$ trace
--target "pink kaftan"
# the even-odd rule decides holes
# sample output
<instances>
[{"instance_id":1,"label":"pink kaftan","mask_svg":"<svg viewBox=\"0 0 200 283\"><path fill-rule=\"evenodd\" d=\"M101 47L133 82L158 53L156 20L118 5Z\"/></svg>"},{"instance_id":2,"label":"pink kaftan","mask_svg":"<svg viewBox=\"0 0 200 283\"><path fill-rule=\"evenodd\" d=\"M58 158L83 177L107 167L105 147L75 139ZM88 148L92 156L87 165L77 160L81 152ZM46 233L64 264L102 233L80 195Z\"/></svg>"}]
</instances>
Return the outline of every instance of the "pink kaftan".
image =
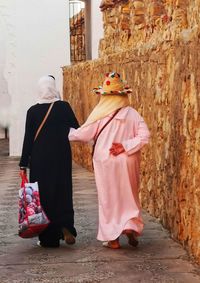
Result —
<instances>
[{"instance_id":1,"label":"pink kaftan","mask_svg":"<svg viewBox=\"0 0 200 283\"><path fill-rule=\"evenodd\" d=\"M106 126L98 138L95 149L93 158L94 170L98 194L99 210L99 226L97 239L103 241L113 240L120 236L124 229L131 229L135 231L140 235L143 229L143 223L141 215L141 210L138 193L139 179L140 150L144 145L148 143L149 137L149 131L143 119L136 110L129 106L121 109L111 122ZM69 137L69 141L78 141L89 142L94 140L99 131L112 115L112 114L104 118L86 126L70 130ZM113 142L122 144L126 151L116 156L111 155L109 151Z\"/></svg>"}]
</instances>

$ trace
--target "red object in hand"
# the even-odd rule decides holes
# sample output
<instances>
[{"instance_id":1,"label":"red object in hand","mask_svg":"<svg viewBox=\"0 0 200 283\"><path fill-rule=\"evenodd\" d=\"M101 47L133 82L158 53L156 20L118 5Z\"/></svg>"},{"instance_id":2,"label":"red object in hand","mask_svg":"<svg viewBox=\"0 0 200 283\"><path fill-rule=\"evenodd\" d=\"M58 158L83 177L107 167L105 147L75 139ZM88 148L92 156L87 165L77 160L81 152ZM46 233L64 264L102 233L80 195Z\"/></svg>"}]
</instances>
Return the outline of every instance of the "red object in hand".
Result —
<instances>
[{"instance_id":1,"label":"red object in hand","mask_svg":"<svg viewBox=\"0 0 200 283\"><path fill-rule=\"evenodd\" d=\"M22 188L26 185L24 184L29 182L28 181L27 175L25 170L20 170L20 174L19 174L21 178L21 188Z\"/></svg>"},{"instance_id":2,"label":"red object in hand","mask_svg":"<svg viewBox=\"0 0 200 283\"><path fill-rule=\"evenodd\" d=\"M115 156L116 156L124 152L125 152L125 150L122 144L120 143L113 143L111 148L110 149L110 153Z\"/></svg>"}]
</instances>

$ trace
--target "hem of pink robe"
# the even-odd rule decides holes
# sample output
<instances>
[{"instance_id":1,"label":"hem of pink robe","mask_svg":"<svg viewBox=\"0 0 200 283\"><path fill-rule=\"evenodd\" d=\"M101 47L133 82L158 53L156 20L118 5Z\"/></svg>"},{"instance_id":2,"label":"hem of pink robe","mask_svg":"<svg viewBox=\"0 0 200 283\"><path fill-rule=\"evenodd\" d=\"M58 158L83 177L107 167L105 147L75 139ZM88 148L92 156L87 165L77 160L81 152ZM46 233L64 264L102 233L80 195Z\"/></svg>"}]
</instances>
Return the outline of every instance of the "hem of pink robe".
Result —
<instances>
[{"instance_id":1,"label":"hem of pink robe","mask_svg":"<svg viewBox=\"0 0 200 283\"><path fill-rule=\"evenodd\" d=\"M123 231L127 229L134 230L132 231L136 232L137 236L141 236L144 226L142 219L139 219L134 217L127 220L124 225L123 228L120 229L120 232L117 232L116 235L113 236L109 239L101 237L98 234L97 236L97 240L102 241L111 241L117 239L121 234L122 236Z\"/></svg>"}]
</instances>

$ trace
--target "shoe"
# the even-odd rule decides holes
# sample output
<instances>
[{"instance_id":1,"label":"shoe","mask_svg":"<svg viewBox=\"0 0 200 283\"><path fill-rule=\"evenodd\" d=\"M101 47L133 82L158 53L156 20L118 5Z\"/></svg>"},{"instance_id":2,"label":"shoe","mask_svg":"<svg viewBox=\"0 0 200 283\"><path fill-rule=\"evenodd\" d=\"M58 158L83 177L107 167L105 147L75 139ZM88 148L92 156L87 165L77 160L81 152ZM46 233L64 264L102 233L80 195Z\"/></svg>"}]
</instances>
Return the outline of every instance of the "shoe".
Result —
<instances>
[{"instance_id":1,"label":"shoe","mask_svg":"<svg viewBox=\"0 0 200 283\"><path fill-rule=\"evenodd\" d=\"M64 228L62 229L64 240L67 244L71 245L75 244L75 238L68 229Z\"/></svg>"},{"instance_id":2,"label":"shoe","mask_svg":"<svg viewBox=\"0 0 200 283\"><path fill-rule=\"evenodd\" d=\"M119 243L119 239L114 240L105 242L103 242L103 246L109 248L113 249L117 249L121 248L121 247Z\"/></svg>"},{"instance_id":3,"label":"shoe","mask_svg":"<svg viewBox=\"0 0 200 283\"><path fill-rule=\"evenodd\" d=\"M127 236L128 240L128 244L134 247L137 247L139 243L138 238L137 240L136 233L132 230L127 230L123 231L123 235L124 234Z\"/></svg>"},{"instance_id":4,"label":"shoe","mask_svg":"<svg viewBox=\"0 0 200 283\"><path fill-rule=\"evenodd\" d=\"M59 243L48 244L44 244L40 242L42 241L37 241L37 245L38 247L47 248L58 248L60 246Z\"/></svg>"}]
</instances>

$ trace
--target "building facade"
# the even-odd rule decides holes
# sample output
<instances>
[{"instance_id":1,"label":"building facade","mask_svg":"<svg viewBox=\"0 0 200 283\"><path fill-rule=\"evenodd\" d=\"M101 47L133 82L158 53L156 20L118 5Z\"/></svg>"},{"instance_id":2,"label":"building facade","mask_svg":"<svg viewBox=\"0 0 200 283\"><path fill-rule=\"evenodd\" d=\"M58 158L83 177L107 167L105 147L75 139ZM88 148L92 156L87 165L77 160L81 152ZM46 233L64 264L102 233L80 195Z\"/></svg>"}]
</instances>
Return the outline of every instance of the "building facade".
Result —
<instances>
[{"instance_id":1,"label":"building facade","mask_svg":"<svg viewBox=\"0 0 200 283\"><path fill-rule=\"evenodd\" d=\"M20 156L23 138L26 113L27 109L32 105L36 103L37 89L37 82L40 77L46 74L53 74L56 78L58 88L62 94L62 73L61 66L70 64L70 48L69 25L69 0L53 0L49 1L45 0L38 1L30 0L29 1L23 0L1 0L0 7L0 83L0 105L5 106L0 108L0 118L1 128L9 125L10 147L10 156ZM99 10L100 1L94 0L85 2L87 18L88 47L90 59L98 57L98 43L103 31L102 24L101 14ZM4 134L2 128L0 134L0 139ZM91 25L95 24L95 30Z\"/></svg>"}]
</instances>

